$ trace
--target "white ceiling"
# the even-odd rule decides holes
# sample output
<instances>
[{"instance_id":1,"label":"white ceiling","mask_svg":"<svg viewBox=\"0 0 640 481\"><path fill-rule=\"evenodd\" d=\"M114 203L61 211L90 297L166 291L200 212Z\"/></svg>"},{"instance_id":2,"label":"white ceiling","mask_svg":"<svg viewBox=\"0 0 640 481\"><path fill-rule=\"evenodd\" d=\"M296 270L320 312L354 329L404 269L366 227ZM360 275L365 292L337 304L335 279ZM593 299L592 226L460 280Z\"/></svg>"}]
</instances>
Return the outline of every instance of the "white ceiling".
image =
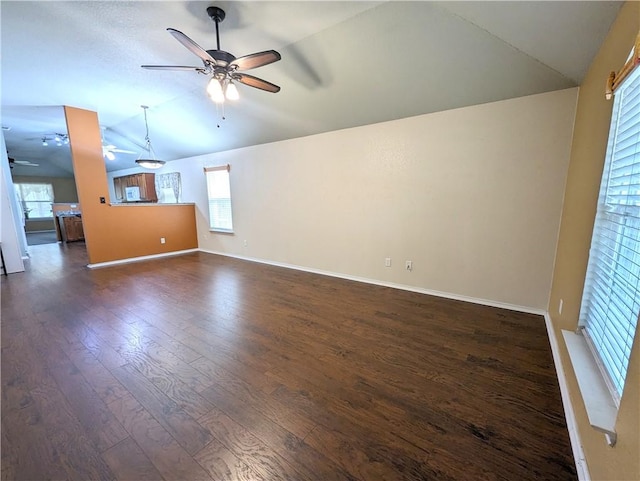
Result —
<instances>
[{"instance_id":1,"label":"white ceiling","mask_svg":"<svg viewBox=\"0 0 640 481\"><path fill-rule=\"evenodd\" d=\"M4 1L0 5L1 35L2 125L10 157L40 163L40 167L15 167L14 174L71 175L68 147L42 146L43 135L67 132L61 106L68 105L97 111L106 141L123 149L141 152L145 133L141 103L149 106L148 114L151 140L158 157L169 160L510 98L578 86L623 2L364 2L234 2ZM238 56L269 49L279 50L282 61L248 72L283 87L277 95L239 85L241 100L227 106L224 120L204 92L207 78L192 72L144 70L140 64L201 65L200 60L165 31L168 26L182 31L207 50L215 47L215 30L205 8L215 3L228 13L220 28L221 48ZM108 171L133 167L136 154L117 154L117 161L107 162Z\"/></svg>"}]
</instances>

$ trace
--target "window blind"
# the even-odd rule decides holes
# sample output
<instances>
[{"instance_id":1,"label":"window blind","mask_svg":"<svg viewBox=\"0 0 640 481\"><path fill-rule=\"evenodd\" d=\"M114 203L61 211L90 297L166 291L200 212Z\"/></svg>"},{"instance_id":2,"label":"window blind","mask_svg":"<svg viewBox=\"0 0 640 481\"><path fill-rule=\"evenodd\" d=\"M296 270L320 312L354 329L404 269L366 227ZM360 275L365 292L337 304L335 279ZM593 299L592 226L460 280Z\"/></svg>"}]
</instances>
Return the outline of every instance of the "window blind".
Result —
<instances>
[{"instance_id":1,"label":"window blind","mask_svg":"<svg viewBox=\"0 0 640 481\"><path fill-rule=\"evenodd\" d=\"M640 284L640 68L636 68L623 82L615 95L609 140L600 190L580 315L580 324L583 328L615 397L618 402L623 391L633 339L637 328L640 300L639 292Z\"/></svg>"},{"instance_id":2,"label":"window blind","mask_svg":"<svg viewBox=\"0 0 640 481\"><path fill-rule=\"evenodd\" d=\"M207 184L208 194L209 211L210 229L231 232L233 228L231 201L230 183L229 178L229 166L211 167L205 168L205 172Z\"/></svg>"}]
</instances>

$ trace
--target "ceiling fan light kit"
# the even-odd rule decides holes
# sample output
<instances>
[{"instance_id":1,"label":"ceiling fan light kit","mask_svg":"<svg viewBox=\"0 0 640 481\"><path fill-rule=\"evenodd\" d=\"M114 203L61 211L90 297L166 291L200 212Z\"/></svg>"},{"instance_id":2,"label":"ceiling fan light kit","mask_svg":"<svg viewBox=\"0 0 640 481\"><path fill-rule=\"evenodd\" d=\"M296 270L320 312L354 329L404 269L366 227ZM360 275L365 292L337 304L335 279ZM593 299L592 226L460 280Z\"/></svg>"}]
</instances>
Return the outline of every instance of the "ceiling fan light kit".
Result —
<instances>
[{"instance_id":1,"label":"ceiling fan light kit","mask_svg":"<svg viewBox=\"0 0 640 481\"><path fill-rule=\"evenodd\" d=\"M220 7L210 6L207 10L207 14L215 24L217 49L205 50L183 33L173 28L167 29L181 44L201 59L203 63L203 67L151 65L142 65L142 68L160 70L190 70L210 76L206 89L207 94L216 104L222 104L226 100L239 100L239 92L234 82L238 82L267 92L276 93L280 91L280 87L268 81L240 72L242 70L247 70L260 67L281 60L280 54L274 50L270 50L256 53L237 58L233 55L220 49L219 23L223 21L226 15Z\"/></svg>"},{"instance_id":2,"label":"ceiling fan light kit","mask_svg":"<svg viewBox=\"0 0 640 481\"><path fill-rule=\"evenodd\" d=\"M68 145L69 143L69 138L67 134L54 133L56 134L46 135L42 137L42 146L49 146L49 141L54 141L57 146Z\"/></svg>"},{"instance_id":3,"label":"ceiling fan light kit","mask_svg":"<svg viewBox=\"0 0 640 481\"><path fill-rule=\"evenodd\" d=\"M145 148L147 152L149 158L142 158L142 153L135 163L144 168L151 169L157 169L161 167L166 163L165 161L156 159L155 153L151 144L149 133L147 117L147 112L148 106L144 105L141 105L141 108L143 108L144 114L146 133L145 138Z\"/></svg>"},{"instance_id":4,"label":"ceiling fan light kit","mask_svg":"<svg viewBox=\"0 0 640 481\"><path fill-rule=\"evenodd\" d=\"M235 84L230 80L229 80L226 86L225 93L225 98L234 101L239 99L239 93L237 88Z\"/></svg>"},{"instance_id":5,"label":"ceiling fan light kit","mask_svg":"<svg viewBox=\"0 0 640 481\"><path fill-rule=\"evenodd\" d=\"M208 83L206 91L208 95L214 102L219 103L224 103L225 97L222 85L217 78L213 77Z\"/></svg>"},{"instance_id":6,"label":"ceiling fan light kit","mask_svg":"<svg viewBox=\"0 0 640 481\"><path fill-rule=\"evenodd\" d=\"M228 100L234 101L239 99L239 93L234 83L229 79L219 79L215 77L212 77L209 82L206 90L209 97L216 103L224 103L225 99Z\"/></svg>"}]
</instances>

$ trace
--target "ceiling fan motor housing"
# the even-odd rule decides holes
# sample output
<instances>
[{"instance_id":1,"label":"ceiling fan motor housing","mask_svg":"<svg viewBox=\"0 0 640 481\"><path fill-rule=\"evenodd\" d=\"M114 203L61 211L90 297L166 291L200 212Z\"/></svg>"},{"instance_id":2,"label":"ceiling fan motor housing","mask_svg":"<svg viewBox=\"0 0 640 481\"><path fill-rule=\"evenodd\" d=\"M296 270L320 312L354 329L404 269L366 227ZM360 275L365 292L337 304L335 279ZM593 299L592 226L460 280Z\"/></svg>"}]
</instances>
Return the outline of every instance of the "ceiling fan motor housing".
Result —
<instances>
[{"instance_id":1,"label":"ceiling fan motor housing","mask_svg":"<svg viewBox=\"0 0 640 481\"><path fill-rule=\"evenodd\" d=\"M225 51L219 50L207 50L206 52L212 57L216 60L217 65L224 66L228 65L237 58L235 56Z\"/></svg>"},{"instance_id":2,"label":"ceiling fan motor housing","mask_svg":"<svg viewBox=\"0 0 640 481\"><path fill-rule=\"evenodd\" d=\"M223 9L220 8L215 6L211 6L207 8L207 13L211 19L215 22L222 22L224 19L226 15Z\"/></svg>"}]
</instances>

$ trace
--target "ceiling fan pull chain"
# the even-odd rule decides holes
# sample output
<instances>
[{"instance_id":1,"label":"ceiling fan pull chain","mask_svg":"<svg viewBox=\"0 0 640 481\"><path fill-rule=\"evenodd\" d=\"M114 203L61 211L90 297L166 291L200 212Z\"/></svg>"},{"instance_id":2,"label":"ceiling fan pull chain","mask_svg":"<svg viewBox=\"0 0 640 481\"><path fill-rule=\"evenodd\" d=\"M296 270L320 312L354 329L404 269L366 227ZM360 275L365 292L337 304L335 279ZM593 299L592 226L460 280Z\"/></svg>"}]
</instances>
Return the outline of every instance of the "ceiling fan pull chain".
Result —
<instances>
[{"instance_id":1,"label":"ceiling fan pull chain","mask_svg":"<svg viewBox=\"0 0 640 481\"><path fill-rule=\"evenodd\" d=\"M216 108L217 114L219 119L223 121L226 120L224 109L224 103L220 104L216 103ZM220 123L218 120L217 127L218 128L220 128Z\"/></svg>"}]
</instances>

